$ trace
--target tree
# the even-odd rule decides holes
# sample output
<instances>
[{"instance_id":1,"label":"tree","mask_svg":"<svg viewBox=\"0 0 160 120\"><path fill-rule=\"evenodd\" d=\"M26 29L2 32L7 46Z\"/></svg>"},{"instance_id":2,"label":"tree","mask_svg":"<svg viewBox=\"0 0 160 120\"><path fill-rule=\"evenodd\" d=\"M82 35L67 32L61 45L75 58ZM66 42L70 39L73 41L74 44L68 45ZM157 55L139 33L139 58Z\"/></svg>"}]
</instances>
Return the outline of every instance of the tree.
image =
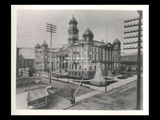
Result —
<instances>
[{"instance_id":1,"label":"tree","mask_svg":"<svg viewBox=\"0 0 160 120\"><path fill-rule=\"evenodd\" d=\"M33 71L31 67L30 66L28 73L29 71L29 76L32 77L33 75Z\"/></svg>"}]
</instances>

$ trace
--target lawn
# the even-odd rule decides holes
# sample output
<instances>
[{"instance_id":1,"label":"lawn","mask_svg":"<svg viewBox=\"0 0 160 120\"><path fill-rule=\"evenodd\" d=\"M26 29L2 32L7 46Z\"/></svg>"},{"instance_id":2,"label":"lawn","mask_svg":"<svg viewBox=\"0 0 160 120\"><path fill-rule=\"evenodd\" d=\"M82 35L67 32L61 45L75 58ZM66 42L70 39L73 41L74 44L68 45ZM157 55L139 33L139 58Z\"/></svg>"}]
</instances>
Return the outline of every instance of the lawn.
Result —
<instances>
[{"instance_id":1,"label":"lawn","mask_svg":"<svg viewBox=\"0 0 160 120\"><path fill-rule=\"evenodd\" d=\"M78 85L76 84L68 83L56 80L52 80L51 83L56 90L56 94L60 96L61 97L65 98L69 100L71 99L71 89L75 90L73 91L75 92L78 87ZM95 90L92 90L86 87L82 86L81 85L78 91L76 96L80 96L80 95L88 93L93 91ZM45 83L43 82L48 83L49 83L49 80L44 78L42 82Z\"/></svg>"},{"instance_id":2,"label":"lawn","mask_svg":"<svg viewBox=\"0 0 160 120\"><path fill-rule=\"evenodd\" d=\"M99 94L86 99L81 102L77 105L69 109L70 110L136 110L136 94L137 90L136 85L136 81L134 84L124 89L120 88L115 91L110 92L106 93ZM141 91L141 96L143 96L143 91ZM143 102L143 98L141 98L141 103ZM143 108L143 106L141 106L141 111ZM142 88L143 90L143 87Z\"/></svg>"}]
</instances>

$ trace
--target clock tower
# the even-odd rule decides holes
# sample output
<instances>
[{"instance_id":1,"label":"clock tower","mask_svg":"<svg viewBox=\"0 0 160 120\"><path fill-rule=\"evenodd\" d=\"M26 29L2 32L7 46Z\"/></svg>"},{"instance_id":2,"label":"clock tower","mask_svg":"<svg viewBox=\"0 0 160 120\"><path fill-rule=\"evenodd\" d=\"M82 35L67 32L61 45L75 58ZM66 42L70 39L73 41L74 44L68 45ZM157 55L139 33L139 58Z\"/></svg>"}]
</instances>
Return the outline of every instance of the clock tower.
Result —
<instances>
[{"instance_id":1,"label":"clock tower","mask_svg":"<svg viewBox=\"0 0 160 120\"><path fill-rule=\"evenodd\" d=\"M77 24L78 24L76 19L74 18L74 14L73 16L69 23L68 36L68 41L69 45L71 45L75 43L77 40L78 42L78 34L79 30L77 28Z\"/></svg>"}]
</instances>

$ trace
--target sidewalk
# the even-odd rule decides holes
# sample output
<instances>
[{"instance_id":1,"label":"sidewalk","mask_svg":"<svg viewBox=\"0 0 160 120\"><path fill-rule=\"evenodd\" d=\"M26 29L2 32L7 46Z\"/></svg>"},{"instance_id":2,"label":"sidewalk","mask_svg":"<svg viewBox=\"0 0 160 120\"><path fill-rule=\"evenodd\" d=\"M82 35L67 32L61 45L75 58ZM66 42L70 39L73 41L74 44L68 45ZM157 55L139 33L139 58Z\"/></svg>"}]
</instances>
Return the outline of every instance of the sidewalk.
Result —
<instances>
[{"instance_id":1,"label":"sidewalk","mask_svg":"<svg viewBox=\"0 0 160 120\"><path fill-rule=\"evenodd\" d=\"M113 89L121 86L136 80L137 79L137 75L132 76L134 77L129 77L125 79L118 79L117 77L121 76L122 75L117 75L119 76L116 76L114 80L118 81L107 86L107 91L109 91ZM102 91L104 92L105 91L105 87L104 86L102 87L95 86L83 83L82 82L82 86L88 87L95 90ZM64 82L68 82L68 78L58 78L58 79L54 77L51 77L52 80L60 81ZM69 79L69 83L80 84L78 82L74 82L75 79ZM47 78L48 78L48 75L44 74L43 73L42 77ZM39 74L35 74L38 76L39 76Z\"/></svg>"}]
</instances>

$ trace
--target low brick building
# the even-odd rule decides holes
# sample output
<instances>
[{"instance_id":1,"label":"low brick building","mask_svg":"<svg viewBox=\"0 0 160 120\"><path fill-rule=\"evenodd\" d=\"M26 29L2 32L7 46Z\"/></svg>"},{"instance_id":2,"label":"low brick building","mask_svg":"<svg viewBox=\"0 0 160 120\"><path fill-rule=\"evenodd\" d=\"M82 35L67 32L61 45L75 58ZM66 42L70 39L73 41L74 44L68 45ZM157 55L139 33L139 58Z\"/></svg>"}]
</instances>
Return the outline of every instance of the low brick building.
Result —
<instances>
[{"instance_id":1,"label":"low brick building","mask_svg":"<svg viewBox=\"0 0 160 120\"><path fill-rule=\"evenodd\" d=\"M22 51L21 52L19 56L19 68L25 68L34 67L34 55L33 51L29 50L24 51L26 52Z\"/></svg>"},{"instance_id":2,"label":"low brick building","mask_svg":"<svg viewBox=\"0 0 160 120\"><path fill-rule=\"evenodd\" d=\"M122 67L126 70L128 70L130 67L131 70L136 72L137 68L137 59L138 61L137 55L129 55L127 56L121 56L121 69ZM141 70L143 70L143 56L142 54L141 64L142 62L141 66Z\"/></svg>"}]
</instances>

